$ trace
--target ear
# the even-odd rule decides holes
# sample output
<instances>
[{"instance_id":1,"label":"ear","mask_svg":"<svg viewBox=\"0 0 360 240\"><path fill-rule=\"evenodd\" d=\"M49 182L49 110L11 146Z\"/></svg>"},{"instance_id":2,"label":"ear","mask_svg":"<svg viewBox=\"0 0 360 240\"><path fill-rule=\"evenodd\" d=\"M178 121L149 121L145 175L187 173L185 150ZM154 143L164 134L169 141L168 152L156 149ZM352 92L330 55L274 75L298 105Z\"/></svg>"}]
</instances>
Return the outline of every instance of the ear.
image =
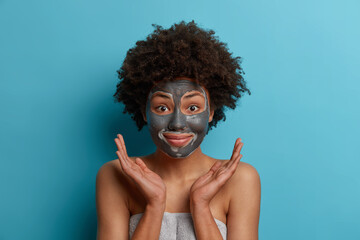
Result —
<instances>
[{"instance_id":1,"label":"ear","mask_svg":"<svg viewBox=\"0 0 360 240\"><path fill-rule=\"evenodd\" d=\"M213 119L214 114L214 110L211 110L210 113L209 117L209 121L207 122L211 122Z\"/></svg>"}]
</instances>

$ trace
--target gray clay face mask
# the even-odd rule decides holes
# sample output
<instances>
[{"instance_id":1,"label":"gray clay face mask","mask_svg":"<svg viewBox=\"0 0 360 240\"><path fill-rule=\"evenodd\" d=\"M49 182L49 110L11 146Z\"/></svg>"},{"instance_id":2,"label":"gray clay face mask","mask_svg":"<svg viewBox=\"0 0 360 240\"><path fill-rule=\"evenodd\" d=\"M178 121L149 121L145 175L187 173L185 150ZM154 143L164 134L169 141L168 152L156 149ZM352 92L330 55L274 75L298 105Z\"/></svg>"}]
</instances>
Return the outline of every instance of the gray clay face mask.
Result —
<instances>
[{"instance_id":1,"label":"gray clay face mask","mask_svg":"<svg viewBox=\"0 0 360 240\"><path fill-rule=\"evenodd\" d=\"M162 151L171 157L176 158L184 158L190 155L202 142L207 132L210 110L206 93L202 87L196 83L188 80L175 80L169 81L161 82L152 89L148 97L146 109L147 120L151 136L156 146Z\"/></svg>"}]
</instances>

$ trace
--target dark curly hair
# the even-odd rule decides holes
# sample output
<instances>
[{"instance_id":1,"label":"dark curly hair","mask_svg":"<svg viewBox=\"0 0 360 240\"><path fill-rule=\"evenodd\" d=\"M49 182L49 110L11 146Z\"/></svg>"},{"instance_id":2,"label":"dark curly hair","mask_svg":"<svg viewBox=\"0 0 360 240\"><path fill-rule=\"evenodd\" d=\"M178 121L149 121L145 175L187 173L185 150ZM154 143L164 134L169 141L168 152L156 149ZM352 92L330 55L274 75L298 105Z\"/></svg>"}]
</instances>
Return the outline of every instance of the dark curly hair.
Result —
<instances>
[{"instance_id":1,"label":"dark curly hair","mask_svg":"<svg viewBox=\"0 0 360 240\"><path fill-rule=\"evenodd\" d=\"M246 87L246 83L243 78L244 73L240 65L241 61L241 57L232 57L225 43L219 41L213 30L205 30L197 26L194 21L187 23L183 21L178 24L175 24L168 29L164 29L158 25L151 25L156 28L152 33L147 36L146 40L136 42L136 46L128 50L126 57L121 68L117 71L120 81L117 85L117 89L114 95L115 101L122 102L125 106L123 113L129 113L137 125L140 131L146 123L142 117L146 107L147 97L153 85L160 81L167 80L171 80L177 77L186 77L194 79L199 85L203 86L208 90L210 95L211 107L214 111L213 121L209 123L209 129L216 126L219 121L226 119L224 112L225 107L235 109L237 100L246 92L250 95L250 90Z\"/></svg>"}]
</instances>

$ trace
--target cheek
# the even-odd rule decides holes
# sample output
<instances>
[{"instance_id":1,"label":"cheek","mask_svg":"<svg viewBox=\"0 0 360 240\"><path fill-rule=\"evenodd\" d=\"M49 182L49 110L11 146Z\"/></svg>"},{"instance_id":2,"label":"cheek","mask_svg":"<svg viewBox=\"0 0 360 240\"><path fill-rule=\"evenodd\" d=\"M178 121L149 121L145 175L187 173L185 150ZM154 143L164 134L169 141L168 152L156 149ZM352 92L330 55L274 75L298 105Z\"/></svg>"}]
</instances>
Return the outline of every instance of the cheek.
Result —
<instances>
[{"instance_id":1,"label":"cheek","mask_svg":"<svg viewBox=\"0 0 360 240\"><path fill-rule=\"evenodd\" d=\"M169 123L170 117L169 115L163 116L165 115L161 116L157 115L151 112L151 113L148 114L148 119L149 127L151 131L159 131L163 129L166 129Z\"/></svg>"},{"instance_id":2,"label":"cheek","mask_svg":"<svg viewBox=\"0 0 360 240\"><path fill-rule=\"evenodd\" d=\"M189 116L187 118L188 125L191 130L195 132L201 132L207 129L208 124L208 120L209 116L207 112L206 112L195 115Z\"/></svg>"}]
</instances>

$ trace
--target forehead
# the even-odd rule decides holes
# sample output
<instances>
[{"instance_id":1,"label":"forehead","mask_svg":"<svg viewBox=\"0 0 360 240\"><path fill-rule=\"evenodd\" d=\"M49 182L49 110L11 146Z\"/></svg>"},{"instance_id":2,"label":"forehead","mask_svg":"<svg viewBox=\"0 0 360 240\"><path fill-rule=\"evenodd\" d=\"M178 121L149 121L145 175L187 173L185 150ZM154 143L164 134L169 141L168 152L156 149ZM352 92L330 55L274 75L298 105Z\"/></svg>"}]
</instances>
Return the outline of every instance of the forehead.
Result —
<instances>
[{"instance_id":1,"label":"forehead","mask_svg":"<svg viewBox=\"0 0 360 240\"><path fill-rule=\"evenodd\" d=\"M195 82L193 82L188 80L184 80L180 79L182 80L177 80L161 82L152 88L154 89L151 90L151 94L153 94L157 92L162 92L169 93L176 96L181 96L188 92L193 91L197 91L201 93L205 96L206 94L203 88Z\"/></svg>"}]
</instances>

